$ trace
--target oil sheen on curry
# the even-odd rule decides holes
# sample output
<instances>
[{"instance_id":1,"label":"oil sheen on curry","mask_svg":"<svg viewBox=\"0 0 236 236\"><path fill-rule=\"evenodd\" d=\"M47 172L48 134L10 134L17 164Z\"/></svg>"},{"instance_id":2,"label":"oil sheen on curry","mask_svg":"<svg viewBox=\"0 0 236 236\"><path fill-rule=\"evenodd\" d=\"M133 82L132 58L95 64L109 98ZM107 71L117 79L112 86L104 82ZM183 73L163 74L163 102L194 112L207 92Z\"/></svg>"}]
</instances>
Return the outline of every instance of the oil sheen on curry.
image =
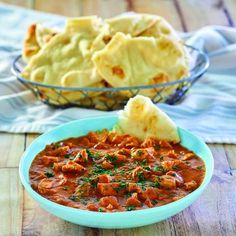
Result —
<instances>
[{"instance_id":1,"label":"oil sheen on curry","mask_svg":"<svg viewBox=\"0 0 236 236\"><path fill-rule=\"evenodd\" d=\"M84 136L76 138L71 138L55 143L49 145L35 157L29 172L31 184L34 190L44 197L59 204L75 208L86 210L102 212L117 212L137 210L161 206L177 200L187 195L196 189L202 183L205 173L205 166L203 161L193 153L180 145L165 141L149 138L142 141L130 135L124 134L120 134L106 130L91 132Z\"/></svg>"}]
</instances>

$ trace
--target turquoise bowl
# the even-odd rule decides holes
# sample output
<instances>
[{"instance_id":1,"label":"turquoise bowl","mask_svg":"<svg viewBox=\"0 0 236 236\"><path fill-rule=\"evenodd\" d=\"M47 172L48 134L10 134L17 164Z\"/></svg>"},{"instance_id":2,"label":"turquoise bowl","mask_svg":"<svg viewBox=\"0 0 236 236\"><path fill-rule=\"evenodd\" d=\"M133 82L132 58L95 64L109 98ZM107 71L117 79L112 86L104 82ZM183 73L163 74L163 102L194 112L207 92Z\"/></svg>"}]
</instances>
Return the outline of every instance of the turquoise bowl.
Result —
<instances>
[{"instance_id":1,"label":"turquoise bowl","mask_svg":"<svg viewBox=\"0 0 236 236\"><path fill-rule=\"evenodd\" d=\"M85 135L90 131L94 131L104 129L111 129L117 121L117 116L109 116L105 117L100 117L83 119L70 122L57 127L35 139L22 156L19 168L20 179L26 190L30 195L34 199L46 210L52 214L67 221L84 226L102 228L127 228L143 226L161 221L178 213L193 203L200 195L209 183L213 173L214 162L211 152L205 143L199 138L187 131L181 128L177 128L181 139L181 144L201 157L205 163L206 169L206 175L201 185L194 191L185 197L172 203L163 206L134 211L110 213L95 212L77 209L60 205L48 200L40 195L31 188L29 177L29 169L34 158L40 151L44 149L47 144L71 137L76 137Z\"/></svg>"}]
</instances>

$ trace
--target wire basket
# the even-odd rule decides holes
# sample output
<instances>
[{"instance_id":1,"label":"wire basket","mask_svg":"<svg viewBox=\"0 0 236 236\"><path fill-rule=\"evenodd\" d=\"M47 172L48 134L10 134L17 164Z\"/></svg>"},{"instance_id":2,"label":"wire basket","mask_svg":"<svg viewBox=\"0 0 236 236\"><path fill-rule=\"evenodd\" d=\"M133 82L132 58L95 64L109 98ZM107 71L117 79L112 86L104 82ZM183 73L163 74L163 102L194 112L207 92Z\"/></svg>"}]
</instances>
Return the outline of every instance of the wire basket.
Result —
<instances>
[{"instance_id":1,"label":"wire basket","mask_svg":"<svg viewBox=\"0 0 236 236\"><path fill-rule=\"evenodd\" d=\"M69 87L65 87L53 85L49 85L27 80L21 77L21 73L26 64L23 62L21 54L13 61L12 71L19 81L29 88L33 92L36 97L44 103L54 107L60 108L75 107L73 106L80 107L93 108L101 110L116 110L124 107L130 97L133 97L138 94L148 95L155 104L161 102L169 104L176 104L182 100L189 89L206 71L209 66L209 59L205 53L191 46L185 45L185 47L189 54L191 59L190 68L190 76L186 78L177 81L160 84L149 85L145 86L120 87L114 88L95 88Z\"/></svg>"}]
</instances>

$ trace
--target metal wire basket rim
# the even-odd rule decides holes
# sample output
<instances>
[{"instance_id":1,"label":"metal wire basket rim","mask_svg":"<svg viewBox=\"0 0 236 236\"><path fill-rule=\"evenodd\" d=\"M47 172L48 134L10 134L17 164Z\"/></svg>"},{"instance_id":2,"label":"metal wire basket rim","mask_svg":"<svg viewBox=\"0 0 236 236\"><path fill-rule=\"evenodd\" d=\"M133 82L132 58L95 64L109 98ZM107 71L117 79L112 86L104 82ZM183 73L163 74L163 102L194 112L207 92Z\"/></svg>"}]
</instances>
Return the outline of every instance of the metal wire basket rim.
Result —
<instances>
[{"instance_id":1,"label":"metal wire basket rim","mask_svg":"<svg viewBox=\"0 0 236 236\"><path fill-rule=\"evenodd\" d=\"M184 45L187 47L199 53L203 60L202 61L203 67L199 69L197 73L183 79L175 81L159 84L148 85L140 86L117 87L115 89L114 87L110 88L103 88L83 87L66 87L54 85L45 84L28 80L25 79L21 77L21 73L19 69L16 65L17 61L22 57L22 55L18 55L14 60L11 69L12 72L21 82L50 89L55 89L71 91L76 91L80 90L85 91L97 91L101 92L110 91L131 90L132 89L136 90L143 89L147 89L167 87L172 85L179 84L185 82L190 82L201 76L208 68L209 66L209 59L206 53L205 53L201 50L189 45Z\"/></svg>"}]
</instances>

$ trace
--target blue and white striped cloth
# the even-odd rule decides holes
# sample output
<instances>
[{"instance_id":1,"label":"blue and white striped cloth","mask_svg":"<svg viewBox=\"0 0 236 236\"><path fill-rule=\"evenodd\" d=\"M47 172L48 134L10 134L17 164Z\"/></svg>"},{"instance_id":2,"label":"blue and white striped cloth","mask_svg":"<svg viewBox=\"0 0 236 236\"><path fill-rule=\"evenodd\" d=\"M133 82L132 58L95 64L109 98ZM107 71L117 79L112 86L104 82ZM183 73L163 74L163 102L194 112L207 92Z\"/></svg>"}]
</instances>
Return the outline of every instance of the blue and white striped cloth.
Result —
<instances>
[{"instance_id":1,"label":"blue and white striped cloth","mask_svg":"<svg viewBox=\"0 0 236 236\"><path fill-rule=\"evenodd\" d=\"M187 129L200 136L208 143L236 143L236 29L232 28L217 26L212 27L207 27L193 33L183 34L188 43L201 48L209 54L211 65L208 73L195 84L184 101L178 105L172 106L164 104L157 105L166 112L178 125ZM46 22L51 26L61 26L64 21L64 17L36 12L8 6L1 4L0 7L0 131L23 133L26 132L35 132L42 133L60 124L76 119L100 115L110 115L117 112L107 112L76 108L60 109L56 110L45 105L36 100L32 93L19 83L11 74L10 69L13 58L20 52L22 41L28 25L32 22Z\"/></svg>"}]
</instances>

